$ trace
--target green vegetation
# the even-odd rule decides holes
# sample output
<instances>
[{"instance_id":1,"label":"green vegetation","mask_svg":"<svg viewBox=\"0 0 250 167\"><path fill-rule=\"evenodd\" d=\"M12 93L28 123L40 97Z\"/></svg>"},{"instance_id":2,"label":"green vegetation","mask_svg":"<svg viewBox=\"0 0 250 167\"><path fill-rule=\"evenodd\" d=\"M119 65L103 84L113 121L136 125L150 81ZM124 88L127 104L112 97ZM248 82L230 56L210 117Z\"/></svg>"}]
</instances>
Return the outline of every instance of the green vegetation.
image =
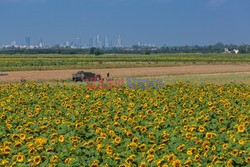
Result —
<instances>
[{"instance_id":1,"label":"green vegetation","mask_svg":"<svg viewBox=\"0 0 250 167\"><path fill-rule=\"evenodd\" d=\"M222 73L204 74L194 74L176 75L170 75L162 77L160 78L163 78L165 82L170 84L181 81L184 82L194 82L194 81L199 84L210 83L222 84L234 82L235 83L244 83L249 84L250 82L250 72L237 72L233 73Z\"/></svg>"},{"instance_id":2,"label":"green vegetation","mask_svg":"<svg viewBox=\"0 0 250 167\"><path fill-rule=\"evenodd\" d=\"M158 48L146 46L141 46L135 45L129 48L104 48L102 49L93 47L91 48L81 49L79 48L77 49L69 47L62 47L58 45L48 48L38 48L30 49L24 48L8 47L1 49L0 50L0 54L91 54L95 55L108 54L143 54L147 55L152 54L164 54L185 53L202 53L206 54L211 53L223 53L225 48L229 49L230 51L237 50L242 54L250 54L250 45L234 45L232 44L228 45L220 42L212 45L202 46L195 45L197 46L187 46L189 45L181 46L165 46Z\"/></svg>"},{"instance_id":3,"label":"green vegetation","mask_svg":"<svg viewBox=\"0 0 250 167\"><path fill-rule=\"evenodd\" d=\"M96 56L92 55L70 55L48 54L29 55L19 54L12 55L4 54L0 54L0 71L6 71L29 70L42 70L65 69L70 69L83 68L87 69L94 68L111 68L142 67L173 66L187 64L250 64L250 54L245 54L234 55L232 54L228 55L222 54L165 54L143 55L117 55L113 54L107 55L100 55Z\"/></svg>"},{"instance_id":4,"label":"green vegetation","mask_svg":"<svg viewBox=\"0 0 250 167\"><path fill-rule=\"evenodd\" d=\"M189 74L175 75L159 76L153 77L156 78L161 78L163 79L165 83L171 84L182 81L183 82L191 82L193 83L194 81L198 84L210 83L223 84L234 82L235 83L242 83L249 84L250 82L250 72L237 72L233 73L224 73L204 74ZM87 83L85 82L80 82L72 83L72 80L70 79L66 79L68 80L39 80L35 82L40 83L47 83L51 84L62 83L68 83L76 85L87 85ZM141 78L154 78L152 77L138 77ZM125 78L124 78L125 80L127 79Z\"/></svg>"}]
</instances>

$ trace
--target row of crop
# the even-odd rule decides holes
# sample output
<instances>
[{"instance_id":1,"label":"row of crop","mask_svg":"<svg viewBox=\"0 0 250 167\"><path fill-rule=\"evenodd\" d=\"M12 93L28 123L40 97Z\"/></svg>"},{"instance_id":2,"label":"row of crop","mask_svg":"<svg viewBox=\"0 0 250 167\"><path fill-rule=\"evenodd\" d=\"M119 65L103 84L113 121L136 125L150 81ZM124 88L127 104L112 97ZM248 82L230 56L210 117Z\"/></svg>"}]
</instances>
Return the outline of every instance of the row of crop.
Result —
<instances>
[{"instance_id":1,"label":"row of crop","mask_svg":"<svg viewBox=\"0 0 250 167\"><path fill-rule=\"evenodd\" d=\"M154 63L161 62L178 62L191 63L196 62L215 63L249 63L250 61L250 60L244 60L238 59L234 60L222 59L214 59L188 58L180 58L182 59L174 58L131 58L133 59L127 58L52 58L54 59L48 58L33 58L35 59L29 58L0 58L0 66L2 67L29 66L61 66L74 65L86 63L97 63L114 62L118 62L116 63L122 62L126 63L139 62L156 62Z\"/></svg>"},{"instance_id":2,"label":"row of crop","mask_svg":"<svg viewBox=\"0 0 250 167\"><path fill-rule=\"evenodd\" d=\"M232 83L223 85L207 84L200 85L187 83L177 83L165 86L161 89L100 89L88 90L84 85L56 85L29 83L23 84L7 84L0 86L0 165L5 166L15 165L20 166L106 166L133 167L138 166L142 167L149 166L175 166L246 166L250 164L249 147L249 85Z\"/></svg>"}]
</instances>

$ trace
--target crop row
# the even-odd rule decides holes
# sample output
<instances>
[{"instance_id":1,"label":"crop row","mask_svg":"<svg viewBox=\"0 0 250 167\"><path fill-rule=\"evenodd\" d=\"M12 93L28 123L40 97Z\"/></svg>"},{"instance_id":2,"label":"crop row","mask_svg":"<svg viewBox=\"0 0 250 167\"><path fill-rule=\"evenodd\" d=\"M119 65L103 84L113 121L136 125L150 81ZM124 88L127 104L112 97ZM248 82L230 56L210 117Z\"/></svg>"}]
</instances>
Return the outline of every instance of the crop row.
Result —
<instances>
[{"instance_id":1,"label":"crop row","mask_svg":"<svg viewBox=\"0 0 250 167\"><path fill-rule=\"evenodd\" d=\"M175 166L246 166L250 164L249 145L249 85L241 84L226 84L222 85L208 84L199 85L181 82L167 85L160 89L130 89L126 88L118 89L99 89L89 90L83 85L56 85L29 83L17 84L5 84L0 87L0 165L5 166L13 165L18 166L89 166L93 167L100 166L139 167L152 166Z\"/></svg>"}]
</instances>

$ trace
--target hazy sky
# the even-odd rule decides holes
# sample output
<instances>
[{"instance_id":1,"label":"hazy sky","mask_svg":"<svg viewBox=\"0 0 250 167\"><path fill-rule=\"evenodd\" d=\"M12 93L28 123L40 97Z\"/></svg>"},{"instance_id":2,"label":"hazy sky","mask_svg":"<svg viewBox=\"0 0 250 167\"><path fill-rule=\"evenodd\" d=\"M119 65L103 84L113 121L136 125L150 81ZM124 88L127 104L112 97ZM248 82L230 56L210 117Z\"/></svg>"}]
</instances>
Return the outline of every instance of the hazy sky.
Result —
<instances>
[{"instance_id":1,"label":"hazy sky","mask_svg":"<svg viewBox=\"0 0 250 167\"><path fill-rule=\"evenodd\" d=\"M76 41L76 37L81 37L86 44L88 39L98 34L102 37L108 36L114 39L120 34L125 44L130 45L135 44L139 41L146 43L154 43L158 45L168 44L171 45L190 45L201 44L199 45L212 44L218 42L241 44L245 43L250 44L250 0L0 0L0 45L5 44L9 44L15 40L20 44L24 43L25 36L31 36L31 43L37 43L41 36L44 42L53 44L68 41Z\"/></svg>"}]
</instances>

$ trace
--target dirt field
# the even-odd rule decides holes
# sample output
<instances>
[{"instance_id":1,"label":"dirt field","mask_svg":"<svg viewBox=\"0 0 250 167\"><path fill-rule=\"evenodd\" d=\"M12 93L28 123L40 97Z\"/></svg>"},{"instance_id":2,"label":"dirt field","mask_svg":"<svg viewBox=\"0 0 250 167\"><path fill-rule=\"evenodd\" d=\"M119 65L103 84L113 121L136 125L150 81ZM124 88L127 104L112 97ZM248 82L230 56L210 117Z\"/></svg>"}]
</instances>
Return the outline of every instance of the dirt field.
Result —
<instances>
[{"instance_id":1,"label":"dirt field","mask_svg":"<svg viewBox=\"0 0 250 167\"><path fill-rule=\"evenodd\" d=\"M166 75L187 74L202 74L221 73L244 72L250 72L250 65L192 65L188 66L166 67L161 67L139 68L124 68L106 69L102 69L84 70L89 71L101 74L104 78L109 71L111 77L116 77L139 76L162 76ZM0 82L17 82L22 79L31 81L32 80L66 80L71 78L73 73L80 71L85 69L79 69L75 70L64 70L42 71L29 71L7 72L3 73L9 75L4 76L0 76Z\"/></svg>"}]
</instances>

